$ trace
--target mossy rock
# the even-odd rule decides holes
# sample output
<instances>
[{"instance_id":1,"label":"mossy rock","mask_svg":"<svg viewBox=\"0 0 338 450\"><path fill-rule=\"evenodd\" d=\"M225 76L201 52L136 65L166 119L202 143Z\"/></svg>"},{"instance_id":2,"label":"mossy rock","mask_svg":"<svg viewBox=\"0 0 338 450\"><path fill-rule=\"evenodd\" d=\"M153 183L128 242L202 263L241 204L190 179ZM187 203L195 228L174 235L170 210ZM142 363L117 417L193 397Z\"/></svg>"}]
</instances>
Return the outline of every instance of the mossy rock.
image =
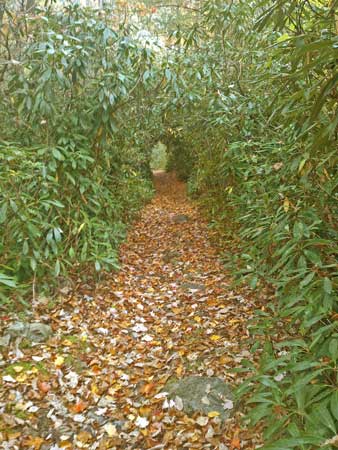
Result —
<instances>
[{"instance_id":1,"label":"mossy rock","mask_svg":"<svg viewBox=\"0 0 338 450\"><path fill-rule=\"evenodd\" d=\"M8 335L12 338L22 337L27 339L32 342L42 342L48 340L51 335L53 334L52 330L50 326L42 323L38 323L34 322L33 323L15 322L8 327L6 331Z\"/></svg>"},{"instance_id":2,"label":"mossy rock","mask_svg":"<svg viewBox=\"0 0 338 450\"><path fill-rule=\"evenodd\" d=\"M182 400L183 406L183 411L190 415L199 412L206 415L212 412L218 412L220 417L224 420L230 417L233 411L233 400L234 398L231 387L221 379L216 377L191 376L176 380L169 380L164 389L165 392L168 392L170 400L178 397Z\"/></svg>"},{"instance_id":3,"label":"mossy rock","mask_svg":"<svg viewBox=\"0 0 338 450\"><path fill-rule=\"evenodd\" d=\"M173 219L172 219L175 224L180 224L184 223L189 222L190 218L189 216L182 214L178 214L174 216Z\"/></svg>"}]
</instances>

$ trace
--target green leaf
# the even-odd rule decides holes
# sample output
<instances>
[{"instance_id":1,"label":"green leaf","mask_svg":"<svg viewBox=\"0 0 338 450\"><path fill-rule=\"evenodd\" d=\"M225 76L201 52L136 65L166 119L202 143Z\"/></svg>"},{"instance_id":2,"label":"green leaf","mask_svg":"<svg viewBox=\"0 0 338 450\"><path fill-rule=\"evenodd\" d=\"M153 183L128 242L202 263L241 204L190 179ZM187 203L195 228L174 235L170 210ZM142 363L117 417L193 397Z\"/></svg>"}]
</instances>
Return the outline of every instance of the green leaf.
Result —
<instances>
[{"instance_id":1,"label":"green leaf","mask_svg":"<svg viewBox=\"0 0 338 450\"><path fill-rule=\"evenodd\" d=\"M332 284L331 280L327 277L325 277L323 283L323 287L324 291L328 294L331 294L332 292Z\"/></svg>"},{"instance_id":2,"label":"green leaf","mask_svg":"<svg viewBox=\"0 0 338 450\"><path fill-rule=\"evenodd\" d=\"M12 209L14 213L18 212L18 207L15 201L11 199L10 198L10 203L11 209Z\"/></svg>"},{"instance_id":3,"label":"green leaf","mask_svg":"<svg viewBox=\"0 0 338 450\"><path fill-rule=\"evenodd\" d=\"M23 244L23 246L22 251L23 255L27 255L29 251L29 246L27 240L25 240Z\"/></svg>"},{"instance_id":4,"label":"green leaf","mask_svg":"<svg viewBox=\"0 0 338 450\"><path fill-rule=\"evenodd\" d=\"M168 82L169 81L170 81L172 77L172 73L171 73L170 69L166 68L165 71L165 76Z\"/></svg>"},{"instance_id":5,"label":"green leaf","mask_svg":"<svg viewBox=\"0 0 338 450\"><path fill-rule=\"evenodd\" d=\"M0 209L0 224L4 223L6 219L7 213L7 209L8 205L7 203L3 203L2 207Z\"/></svg>"},{"instance_id":6,"label":"green leaf","mask_svg":"<svg viewBox=\"0 0 338 450\"><path fill-rule=\"evenodd\" d=\"M334 418L338 421L338 390L335 390L330 399L330 409L332 414Z\"/></svg>"},{"instance_id":7,"label":"green leaf","mask_svg":"<svg viewBox=\"0 0 338 450\"><path fill-rule=\"evenodd\" d=\"M316 250L312 250L304 249L304 253L307 259L314 264L320 267L322 266L320 255Z\"/></svg>"},{"instance_id":8,"label":"green leaf","mask_svg":"<svg viewBox=\"0 0 338 450\"><path fill-rule=\"evenodd\" d=\"M303 236L304 231L304 227L303 223L299 222L297 222L294 224L293 231L293 235L296 240L300 240Z\"/></svg>"},{"instance_id":9,"label":"green leaf","mask_svg":"<svg viewBox=\"0 0 338 450\"><path fill-rule=\"evenodd\" d=\"M328 96L335 87L338 82L338 73L331 78L331 79L326 82L322 88L320 93L319 94L316 102L314 106L313 107L311 114L311 121L314 121L318 115L322 108Z\"/></svg>"},{"instance_id":10,"label":"green leaf","mask_svg":"<svg viewBox=\"0 0 338 450\"><path fill-rule=\"evenodd\" d=\"M149 70L146 70L143 75L143 81L145 84L150 77L151 73Z\"/></svg>"},{"instance_id":11,"label":"green leaf","mask_svg":"<svg viewBox=\"0 0 338 450\"><path fill-rule=\"evenodd\" d=\"M320 445L323 441L321 437L310 435L306 435L301 437L294 437L285 439L281 439L272 444L268 445L263 445L260 450L289 450L297 448L301 445L311 444L316 445Z\"/></svg>"},{"instance_id":12,"label":"green leaf","mask_svg":"<svg viewBox=\"0 0 338 450\"><path fill-rule=\"evenodd\" d=\"M58 228L54 228L53 230L54 238L56 242L60 242L62 239L61 230Z\"/></svg>"},{"instance_id":13,"label":"green leaf","mask_svg":"<svg viewBox=\"0 0 338 450\"><path fill-rule=\"evenodd\" d=\"M249 284L252 289L255 289L257 285L258 281L258 277L257 276L253 276L255 277L252 277Z\"/></svg>"},{"instance_id":14,"label":"green leaf","mask_svg":"<svg viewBox=\"0 0 338 450\"><path fill-rule=\"evenodd\" d=\"M320 403L321 404L315 405L311 413L311 418L314 424L317 421L321 423L328 428L334 433L336 433L336 426L328 409L324 404Z\"/></svg>"},{"instance_id":15,"label":"green leaf","mask_svg":"<svg viewBox=\"0 0 338 450\"><path fill-rule=\"evenodd\" d=\"M34 272L36 271L37 267L37 262L35 258L31 258L30 260L30 264L31 268L33 271Z\"/></svg>"},{"instance_id":16,"label":"green leaf","mask_svg":"<svg viewBox=\"0 0 338 450\"><path fill-rule=\"evenodd\" d=\"M300 283L300 288L303 288L307 286L313 279L315 275L315 272L310 272Z\"/></svg>"},{"instance_id":17,"label":"green leaf","mask_svg":"<svg viewBox=\"0 0 338 450\"><path fill-rule=\"evenodd\" d=\"M17 286L16 282L14 278L6 275L4 273L0 272L0 284L2 284L8 287L14 288L18 287Z\"/></svg>"},{"instance_id":18,"label":"green leaf","mask_svg":"<svg viewBox=\"0 0 338 450\"><path fill-rule=\"evenodd\" d=\"M54 273L56 277L59 276L61 268L60 263L60 261L58 260L56 260L54 271Z\"/></svg>"},{"instance_id":19,"label":"green leaf","mask_svg":"<svg viewBox=\"0 0 338 450\"><path fill-rule=\"evenodd\" d=\"M338 358L338 338L331 338L329 344L329 352L334 362L336 362Z\"/></svg>"},{"instance_id":20,"label":"green leaf","mask_svg":"<svg viewBox=\"0 0 338 450\"><path fill-rule=\"evenodd\" d=\"M57 160L62 161L65 159L61 152L56 148L53 148L52 151L53 156L57 159Z\"/></svg>"}]
</instances>

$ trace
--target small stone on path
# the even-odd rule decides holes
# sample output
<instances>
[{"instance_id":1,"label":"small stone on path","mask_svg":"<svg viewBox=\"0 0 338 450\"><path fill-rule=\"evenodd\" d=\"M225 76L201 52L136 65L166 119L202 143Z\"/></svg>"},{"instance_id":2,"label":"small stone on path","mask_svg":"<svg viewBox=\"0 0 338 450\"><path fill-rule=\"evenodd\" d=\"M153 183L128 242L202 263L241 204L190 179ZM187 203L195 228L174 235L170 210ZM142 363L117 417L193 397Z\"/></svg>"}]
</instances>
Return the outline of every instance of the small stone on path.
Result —
<instances>
[{"instance_id":1,"label":"small stone on path","mask_svg":"<svg viewBox=\"0 0 338 450\"><path fill-rule=\"evenodd\" d=\"M189 216L182 214L177 214L179 215L175 215L172 219L175 224L179 224L188 222L190 220L189 217Z\"/></svg>"},{"instance_id":2,"label":"small stone on path","mask_svg":"<svg viewBox=\"0 0 338 450\"><path fill-rule=\"evenodd\" d=\"M191 282L185 282L181 284L181 287L187 290L195 291L204 291L205 289L205 285Z\"/></svg>"}]
</instances>

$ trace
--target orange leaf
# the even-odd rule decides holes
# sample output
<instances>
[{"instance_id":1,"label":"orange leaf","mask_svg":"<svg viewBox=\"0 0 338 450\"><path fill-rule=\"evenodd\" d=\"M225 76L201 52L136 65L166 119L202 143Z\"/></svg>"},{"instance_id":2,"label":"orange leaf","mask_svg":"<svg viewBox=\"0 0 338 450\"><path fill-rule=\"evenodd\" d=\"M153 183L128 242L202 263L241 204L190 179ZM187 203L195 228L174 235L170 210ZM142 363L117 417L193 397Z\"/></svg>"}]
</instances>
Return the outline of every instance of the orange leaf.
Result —
<instances>
[{"instance_id":1,"label":"orange leaf","mask_svg":"<svg viewBox=\"0 0 338 450\"><path fill-rule=\"evenodd\" d=\"M183 366L181 365L176 368L176 373L178 377L179 375L179 377L183 374L184 370Z\"/></svg>"},{"instance_id":2,"label":"orange leaf","mask_svg":"<svg viewBox=\"0 0 338 450\"><path fill-rule=\"evenodd\" d=\"M46 393L45 394L49 392L51 388L51 385L48 383L44 381L38 381L37 385L39 389L42 393Z\"/></svg>"},{"instance_id":3,"label":"orange leaf","mask_svg":"<svg viewBox=\"0 0 338 450\"><path fill-rule=\"evenodd\" d=\"M141 388L141 393L147 395L151 393L155 387L155 383L149 383L145 385Z\"/></svg>"},{"instance_id":4,"label":"orange leaf","mask_svg":"<svg viewBox=\"0 0 338 450\"><path fill-rule=\"evenodd\" d=\"M239 430L237 429L234 434L233 438L230 444L230 450L240 450L241 446L241 442L239 436Z\"/></svg>"},{"instance_id":5,"label":"orange leaf","mask_svg":"<svg viewBox=\"0 0 338 450\"><path fill-rule=\"evenodd\" d=\"M87 407L89 405L81 400L79 400L76 404L71 407L72 412L76 413L80 413L83 412Z\"/></svg>"},{"instance_id":6,"label":"orange leaf","mask_svg":"<svg viewBox=\"0 0 338 450\"><path fill-rule=\"evenodd\" d=\"M35 450L39 450L44 442L45 442L44 439L43 439L39 437L34 437L32 436L25 439L24 444L26 446L35 448L33 449Z\"/></svg>"}]
</instances>

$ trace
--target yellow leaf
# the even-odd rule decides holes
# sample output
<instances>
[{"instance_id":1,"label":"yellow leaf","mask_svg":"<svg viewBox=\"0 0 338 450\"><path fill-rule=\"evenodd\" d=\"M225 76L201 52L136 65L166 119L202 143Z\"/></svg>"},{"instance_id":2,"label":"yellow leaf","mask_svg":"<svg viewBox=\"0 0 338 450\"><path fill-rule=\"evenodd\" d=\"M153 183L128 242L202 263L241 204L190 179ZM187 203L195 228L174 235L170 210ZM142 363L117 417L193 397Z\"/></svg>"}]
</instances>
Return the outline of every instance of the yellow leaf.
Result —
<instances>
[{"instance_id":1,"label":"yellow leaf","mask_svg":"<svg viewBox=\"0 0 338 450\"><path fill-rule=\"evenodd\" d=\"M211 418L217 417L221 414L217 411L212 411L208 413L208 417Z\"/></svg>"},{"instance_id":2,"label":"yellow leaf","mask_svg":"<svg viewBox=\"0 0 338 450\"><path fill-rule=\"evenodd\" d=\"M290 202L288 198L286 197L284 200L283 205L284 211L287 212L289 211L290 206Z\"/></svg>"},{"instance_id":3,"label":"yellow leaf","mask_svg":"<svg viewBox=\"0 0 338 450\"><path fill-rule=\"evenodd\" d=\"M217 335L212 335L210 339L213 341L217 341L221 339L221 336Z\"/></svg>"},{"instance_id":4,"label":"yellow leaf","mask_svg":"<svg viewBox=\"0 0 338 450\"><path fill-rule=\"evenodd\" d=\"M9 439L16 439L21 436L21 432L9 432L8 434L7 432L8 438Z\"/></svg>"},{"instance_id":5,"label":"yellow leaf","mask_svg":"<svg viewBox=\"0 0 338 450\"><path fill-rule=\"evenodd\" d=\"M108 423L104 425L104 429L110 438L111 437L116 436L118 433L116 427L116 426L111 423Z\"/></svg>"},{"instance_id":6,"label":"yellow leaf","mask_svg":"<svg viewBox=\"0 0 338 450\"><path fill-rule=\"evenodd\" d=\"M23 382L27 380L27 375L25 374L20 374L20 375L16 377L16 381L21 382Z\"/></svg>"},{"instance_id":7,"label":"yellow leaf","mask_svg":"<svg viewBox=\"0 0 338 450\"><path fill-rule=\"evenodd\" d=\"M307 159L303 159L300 163L298 168L298 172L301 173L303 168L304 168L304 166L307 161Z\"/></svg>"},{"instance_id":8,"label":"yellow leaf","mask_svg":"<svg viewBox=\"0 0 338 450\"><path fill-rule=\"evenodd\" d=\"M85 431L81 431L81 432L77 434L77 440L81 442L82 443L86 443L94 438L92 436L89 432Z\"/></svg>"},{"instance_id":9,"label":"yellow leaf","mask_svg":"<svg viewBox=\"0 0 338 450\"><path fill-rule=\"evenodd\" d=\"M91 392L94 394L98 394L99 390L96 384L92 384L91 387Z\"/></svg>"},{"instance_id":10,"label":"yellow leaf","mask_svg":"<svg viewBox=\"0 0 338 450\"><path fill-rule=\"evenodd\" d=\"M116 392L120 390L122 387L122 385L118 383L115 383L114 385L109 388L108 393L112 396L114 396Z\"/></svg>"},{"instance_id":11,"label":"yellow leaf","mask_svg":"<svg viewBox=\"0 0 338 450\"><path fill-rule=\"evenodd\" d=\"M16 373L19 373L23 371L21 370L25 369L21 366L14 366L13 369Z\"/></svg>"},{"instance_id":12,"label":"yellow leaf","mask_svg":"<svg viewBox=\"0 0 338 450\"><path fill-rule=\"evenodd\" d=\"M195 315L194 320L198 323L200 323L202 319L200 318L202 317L196 316Z\"/></svg>"},{"instance_id":13,"label":"yellow leaf","mask_svg":"<svg viewBox=\"0 0 338 450\"><path fill-rule=\"evenodd\" d=\"M78 231L79 234L85 225L85 223L83 223L79 226Z\"/></svg>"},{"instance_id":14,"label":"yellow leaf","mask_svg":"<svg viewBox=\"0 0 338 450\"><path fill-rule=\"evenodd\" d=\"M178 376L180 377L184 371L184 369L182 365L181 365L176 368L176 372L177 376Z\"/></svg>"},{"instance_id":15,"label":"yellow leaf","mask_svg":"<svg viewBox=\"0 0 338 450\"><path fill-rule=\"evenodd\" d=\"M62 356L57 356L57 359L56 357L54 364L55 362L55 366L59 367L63 365L64 361L64 357Z\"/></svg>"}]
</instances>

